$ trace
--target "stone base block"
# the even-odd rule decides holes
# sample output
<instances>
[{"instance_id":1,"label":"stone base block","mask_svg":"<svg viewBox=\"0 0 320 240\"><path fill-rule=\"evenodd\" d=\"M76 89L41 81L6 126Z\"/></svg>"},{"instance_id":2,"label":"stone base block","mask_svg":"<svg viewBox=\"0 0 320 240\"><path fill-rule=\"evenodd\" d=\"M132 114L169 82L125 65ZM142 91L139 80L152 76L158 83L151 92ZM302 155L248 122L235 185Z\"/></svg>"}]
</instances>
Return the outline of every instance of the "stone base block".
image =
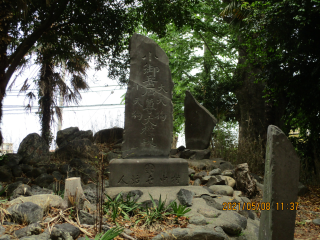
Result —
<instances>
[{"instance_id":1,"label":"stone base block","mask_svg":"<svg viewBox=\"0 0 320 240\"><path fill-rule=\"evenodd\" d=\"M109 180L110 187L143 187L166 186L187 186L189 181L188 174L188 163L186 160L178 158L169 158L165 159L153 158L148 159L114 159L110 161L109 167L110 171Z\"/></svg>"}]
</instances>

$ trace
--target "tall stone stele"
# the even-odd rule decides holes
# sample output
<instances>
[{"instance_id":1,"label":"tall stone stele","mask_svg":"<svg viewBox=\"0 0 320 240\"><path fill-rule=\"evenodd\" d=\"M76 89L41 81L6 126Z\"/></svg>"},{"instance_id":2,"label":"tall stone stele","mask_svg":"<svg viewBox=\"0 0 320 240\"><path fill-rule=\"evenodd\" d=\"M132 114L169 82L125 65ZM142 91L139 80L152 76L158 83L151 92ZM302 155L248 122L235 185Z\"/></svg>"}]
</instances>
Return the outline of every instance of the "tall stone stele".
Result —
<instances>
[{"instance_id":1,"label":"tall stone stele","mask_svg":"<svg viewBox=\"0 0 320 240\"><path fill-rule=\"evenodd\" d=\"M131 39L130 44L130 77L127 92L125 98L125 116L124 139L122 146L122 159L115 159L110 162L110 187L135 186L145 187L148 186L167 186L188 185L188 165L186 161L178 158L168 159L171 148L173 125L173 111L172 96L173 84L169 67L169 59L165 53L153 40L138 34L134 34Z\"/></svg>"},{"instance_id":2,"label":"tall stone stele","mask_svg":"<svg viewBox=\"0 0 320 240\"><path fill-rule=\"evenodd\" d=\"M262 211L260 219L259 240L294 240L294 231L297 206L299 173L300 161L293 146L284 133L276 126L271 125L268 127L267 138L267 143L265 169L263 198L262 202L266 210Z\"/></svg>"},{"instance_id":3,"label":"tall stone stele","mask_svg":"<svg viewBox=\"0 0 320 240\"><path fill-rule=\"evenodd\" d=\"M185 127L185 134L186 148L194 150L201 150L205 149L209 147L211 137L213 129L217 123L216 118L203 106L195 99L189 91L186 91L186 95L184 103Z\"/></svg>"}]
</instances>

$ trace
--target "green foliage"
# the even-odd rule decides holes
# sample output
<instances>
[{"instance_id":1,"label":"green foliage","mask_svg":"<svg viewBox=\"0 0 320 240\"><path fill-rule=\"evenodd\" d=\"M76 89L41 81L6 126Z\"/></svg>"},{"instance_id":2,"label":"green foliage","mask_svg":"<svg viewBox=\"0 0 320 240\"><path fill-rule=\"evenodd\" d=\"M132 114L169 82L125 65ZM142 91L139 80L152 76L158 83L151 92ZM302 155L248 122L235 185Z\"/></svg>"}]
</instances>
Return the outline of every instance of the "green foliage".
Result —
<instances>
[{"instance_id":1,"label":"green foliage","mask_svg":"<svg viewBox=\"0 0 320 240\"><path fill-rule=\"evenodd\" d=\"M119 193L113 200L110 196L106 195L107 200L104 205L104 209L105 213L111 213L112 218L114 222L119 215L120 215L128 219L128 218L134 214L139 207L139 205L133 197L129 194L127 195L126 199L123 198L122 193Z\"/></svg>"},{"instance_id":2,"label":"green foliage","mask_svg":"<svg viewBox=\"0 0 320 240\"><path fill-rule=\"evenodd\" d=\"M7 188L7 186L5 186L0 192L0 196L1 196L6 192ZM1 185L0 184L0 186L1 186Z\"/></svg>"},{"instance_id":3,"label":"green foliage","mask_svg":"<svg viewBox=\"0 0 320 240\"><path fill-rule=\"evenodd\" d=\"M7 157L7 155L5 154L1 155L0 156L0 161L5 160Z\"/></svg>"},{"instance_id":4,"label":"green foliage","mask_svg":"<svg viewBox=\"0 0 320 240\"><path fill-rule=\"evenodd\" d=\"M122 233L124 229L118 226L113 228L112 228L108 230L108 231L103 234L101 233L96 235L94 239L95 240L111 240L113 239ZM86 240L88 240L90 239L86 236L85 235Z\"/></svg>"},{"instance_id":5,"label":"green foliage","mask_svg":"<svg viewBox=\"0 0 320 240\"><path fill-rule=\"evenodd\" d=\"M148 226L157 221L160 221L164 219L164 217L170 214L172 214L167 210L171 207L169 203L169 206L165 207L166 199L163 201L162 202L161 195L160 196L158 204L156 204L156 203L150 194L149 195L150 197L153 205L154 206L150 208L148 207L144 208L144 210L140 212L140 220L144 221L144 225L146 225Z\"/></svg>"},{"instance_id":6,"label":"green foliage","mask_svg":"<svg viewBox=\"0 0 320 240\"><path fill-rule=\"evenodd\" d=\"M177 216L175 217L180 217L191 211L191 209L186 206L182 205L181 204L177 205L176 201L172 201L174 202L169 206L172 208L173 215L174 214Z\"/></svg>"}]
</instances>

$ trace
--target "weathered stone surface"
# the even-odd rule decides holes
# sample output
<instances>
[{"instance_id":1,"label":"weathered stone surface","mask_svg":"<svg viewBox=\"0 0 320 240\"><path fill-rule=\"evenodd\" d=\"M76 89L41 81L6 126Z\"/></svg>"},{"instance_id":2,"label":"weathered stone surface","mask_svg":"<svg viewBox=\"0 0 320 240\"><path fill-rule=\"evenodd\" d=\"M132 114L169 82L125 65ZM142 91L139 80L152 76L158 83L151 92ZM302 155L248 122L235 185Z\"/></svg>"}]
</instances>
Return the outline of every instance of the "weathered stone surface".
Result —
<instances>
[{"instance_id":1,"label":"weathered stone surface","mask_svg":"<svg viewBox=\"0 0 320 240\"><path fill-rule=\"evenodd\" d=\"M227 176L223 176L221 177L225 180L225 184L233 188L235 186L236 182L232 177Z\"/></svg>"},{"instance_id":2,"label":"weathered stone surface","mask_svg":"<svg viewBox=\"0 0 320 240\"><path fill-rule=\"evenodd\" d=\"M200 186L201 184L201 178L200 180L199 178L195 180L193 185L196 186Z\"/></svg>"},{"instance_id":3,"label":"weathered stone surface","mask_svg":"<svg viewBox=\"0 0 320 240\"><path fill-rule=\"evenodd\" d=\"M199 208L197 211L198 213L203 215L204 217L211 218L216 218L220 216L222 214L216 209L212 208L208 208L202 207L204 208Z\"/></svg>"},{"instance_id":4,"label":"weathered stone surface","mask_svg":"<svg viewBox=\"0 0 320 240\"><path fill-rule=\"evenodd\" d=\"M316 218L318 219L313 219L312 222L313 223L317 225L320 225L320 218Z\"/></svg>"},{"instance_id":5,"label":"weathered stone surface","mask_svg":"<svg viewBox=\"0 0 320 240\"><path fill-rule=\"evenodd\" d=\"M207 184L208 188L209 187L213 185L225 185L226 183L225 178L221 177L223 176L217 175L216 176L212 176L208 179Z\"/></svg>"},{"instance_id":6,"label":"weathered stone surface","mask_svg":"<svg viewBox=\"0 0 320 240\"><path fill-rule=\"evenodd\" d=\"M290 203L297 203L300 161L291 143L283 132L277 126L269 125L267 135L266 160L265 164L264 185L263 198L262 202L270 203L272 207L269 211L262 211L260 221L259 240L277 240L275 239L292 240L294 237L296 210L290 210ZM278 210L275 208L283 203L285 209Z\"/></svg>"},{"instance_id":7,"label":"weathered stone surface","mask_svg":"<svg viewBox=\"0 0 320 240\"><path fill-rule=\"evenodd\" d=\"M23 157L18 154L12 153L7 153L5 158L4 159L0 161L0 166L2 166L6 165L10 167L13 166L17 166L20 162L22 158Z\"/></svg>"},{"instance_id":8,"label":"weathered stone surface","mask_svg":"<svg viewBox=\"0 0 320 240\"><path fill-rule=\"evenodd\" d=\"M46 173L41 174L39 177L38 176L35 180L35 184L36 184L41 187L46 188L54 181L54 177L53 176Z\"/></svg>"},{"instance_id":9,"label":"weathered stone surface","mask_svg":"<svg viewBox=\"0 0 320 240\"><path fill-rule=\"evenodd\" d=\"M221 173L221 169L219 168L215 169L214 169L208 173L209 176L218 175L222 174Z\"/></svg>"},{"instance_id":10,"label":"weathered stone surface","mask_svg":"<svg viewBox=\"0 0 320 240\"><path fill-rule=\"evenodd\" d=\"M298 196L302 196L306 194L310 191L306 186L299 182L298 189Z\"/></svg>"},{"instance_id":11,"label":"weathered stone surface","mask_svg":"<svg viewBox=\"0 0 320 240\"><path fill-rule=\"evenodd\" d=\"M70 141L63 145L55 151L55 154L57 158L62 159L71 159L76 157L77 158L86 158L90 159L94 158L98 155L99 151L98 147L94 145L93 145L92 141L86 138L82 139L80 139L76 138L76 139Z\"/></svg>"},{"instance_id":12,"label":"weathered stone surface","mask_svg":"<svg viewBox=\"0 0 320 240\"><path fill-rule=\"evenodd\" d=\"M248 164L246 163L241 164L237 165L234 174L234 176L236 183L237 190L241 190L246 195L251 198L252 197L253 197L259 193L257 187L256 182L252 176L249 170Z\"/></svg>"},{"instance_id":13,"label":"weathered stone surface","mask_svg":"<svg viewBox=\"0 0 320 240\"><path fill-rule=\"evenodd\" d=\"M168 158L171 149L173 125L173 106L171 101L172 95L173 84L169 67L169 59L165 53L153 40L138 34L134 34L130 43L130 77L128 85L128 89L125 98L125 116L124 139L122 147L122 157L126 158L159 157Z\"/></svg>"},{"instance_id":14,"label":"weathered stone surface","mask_svg":"<svg viewBox=\"0 0 320 240\"><path fill-rule=\"evenodd\" d=\"M31 188L30 186L25 184L22 184L18 186L13 192L12 197L11 195L10 200L12 200L22 196L32 196Z\"/></svg>"},{"instance_id":15,"label":"weathered stone surface","mask_svg":"<svg viewBox=\"0 0 320 240\"><path fill-rule=\"evenodd\" d=\"M79 131L79 128L77 127L71 127L64 129L57 132L56 142L59 147L63 144L62 143L66 141L66 142L71 140L73 134Z\"/></svg>"},{"instance_id":16,"label":"weathered stone surface","mask_svg":"<svg viewBox=\"0 0 320 240\"><path fill-rule=\"evenodd\" d=\"M5 182L11 182L13 176L10 167L6 166L1 166L0 169L0 181Z\"/></svg>"},{"instance_id":17,"label":"weathered stone surface","mask_svg":"<svg viewBox=\"0 0 320 240\"><path fill-rule=\"evenodd\" d=\"M81 224L83 224L94 225L95 221L95 220L94 216L82 210L80 210L79 213L79 220Z\"/></svg>"},{"instance_id":18,"label":"weathered stone surface","mask_svg":"<svg viewBox=\"0 0 320 240\"><path fill-rule=\"evenodd\" d=\"M95 143L102 143L113 144L117 143L122 142L123 138L123 128L113 127L115 128L105 129L101 130L96 133L95 132L94 139L93 137Z\"/></svg>"},{"instance_id":19,"label":"weathered stone surface","mask_svg":"<svg viewBox=\"0 0 320 240\"><path fill-rule=\"evenodd\" d=\"M179 200L180 204L190 207L188 206L192 206L193 194L194 196L193 192L190 191L185 189L180 189L180 190L177 194L177 199Z\"/></svg>"},{"instance_id":20,"label":"weathered stone surface","mask_svg":"<svg viewBox=\"0 0 320 240\"><path fill-rule=\"evenodd\" d=\"M232 187L224 185L213 185L209 187L209 188L217 194L226 195L222 192L225 191L227 196L233 196L233 191L234 191Z\"/></svg>"},{"instance_id":21,"label":"weathered stone surface","mask_svg":"<svg viewBox=\"0 0 320 240\"><path fill-rule=\"evenodd\" d=\"M25 202L13 206L8 208L7 210L11 215L11 219L12 217L13 221L21 224L25 223L29 224L30 223L35 223L42 220L43 214L43 209L38 205L34 203L30 202Z\"/></svg>"},{"instance_id":22,"label":"weathered stone surface","mask_svg":"<svg viewBox=\"0 0 320 240\"><path fill-rule=\"evenodd\" d=\"M186 95L184 103L185 108L184 111L186 121L185 124L185 132L186 148L189 149L200 150L208 148L210 143L210 140L213 129L217 122L216 118L205 108L195 99L189 91L186 91Z\"/></svg>"},{"instance_id":23,"label":"weathered stone surface","mask_svg":"<svg viewBox=\"0 0 320 240\"><path fill-rule=\"evenodd\" d=\"M206 220L204 216L200 214L196 214L192 216L191 216L189 220L190 225L191 224L198 225L204 225L206 224Z\"/></svg>"},{"instance_id":24,"label":"weathered stone surface","mask_svg":"<svg viewBox=\"0 0 320 240\"><path fill-rule=\"evenodd\" d=\"M193 175L193 179L195 180L196 179L201 179L206 176L207 176L207 172L203 171L202 171L200 172L199 172Z\"/></svg>"},{"instance_id":25,"label":"weathered stone surface","mask_svg":"<svg viewBox=\"0 0 320 240\"><path fill-rule=\"evenodd\" d=\"M34 165L40 162L48 162L49 160L49 147L46 143L45 140L36 133L32 133L32 134L27 135L19 145L18 154L23 157L22 158L21 163L29 164L30 165Z\"/></svg>"},{"instance_id":26,"label":"weathered stone surface","mask_svg":"<svg viewBox=\"0 0 320 240\"><path fill-rule=\"evenodd\" d=\"M190 160L192 159L187 160L189 165L189 167L193 167L196 169L206 170L210 171L213 169L220 168L222 172L228 169L234 169L234 166L229 162L222 160L224 159L219 158L215 158L213 159L205 159L200 161L196 160Z\"/></svg>"},{"instance_id":27,"label":"weathered stone surface","mask_svg":"<svg viewBox=\"0 0 320 240\"><path fill-rule=\"evenodd\" d=\"M49 233L45 232L42 233L38 235L27 236L22 238L19 239L21 240L50 240L50 236Z\"/></svg>"},{"instance_id":28,"label":"weathered stone surface","mask_svg":"<svg viewBox=\"0 0 320 240\"><path fill-rule=\"evenodd\" d=\"M72 225L68 223L64 223L62 224L58 224L53 227L55 228L53 228L50 236L52 240L61 240L59 239L69 240L78 239L76 238L80 235L80 231L79 228Z\"/></svg>"},{"instance_id":29,"label":"weathered stone surface","mask_svg":"<svg viewBox=\"0 0 320 240\"><path fill-rule=\"evenodd\" d=\"M14 234L17 238L21 238L27 236L36 235L40 234L42 229L39 223L35 223L28 225L28 226L15 231Z\"/></svg>"},{"instance_id":30,"label":"weathered stone surface","mask_svg":"<svg viewBox=\"0 0 320 240\"><path fill-rule=\"evenodd\" d=\"M110 162L110 177L109 179L110 187L139 186L141 187L162 186L184 186L188 185L188 165L186 161L182 159L178 158L166 159L154 159L115 159ZM127 170L130 169L130 172Z\"/></svg>"},{"instance_id":31,"label":"weathered stone surface","mask_svg":"<svg viewBox=\"0 0 320 240\"><path fill-rule=\"evenodd\" d=\"M45 208L48 206L59 208L63 206L63 200L60 196L56 195L48 194L43 194L39 195L35 195L27 197L20 197L8 202L7 205L10 206L14 206L21 203L27 203L27 202L36 204L40 206L41 208Z\"/></svg>"}]
</instances>

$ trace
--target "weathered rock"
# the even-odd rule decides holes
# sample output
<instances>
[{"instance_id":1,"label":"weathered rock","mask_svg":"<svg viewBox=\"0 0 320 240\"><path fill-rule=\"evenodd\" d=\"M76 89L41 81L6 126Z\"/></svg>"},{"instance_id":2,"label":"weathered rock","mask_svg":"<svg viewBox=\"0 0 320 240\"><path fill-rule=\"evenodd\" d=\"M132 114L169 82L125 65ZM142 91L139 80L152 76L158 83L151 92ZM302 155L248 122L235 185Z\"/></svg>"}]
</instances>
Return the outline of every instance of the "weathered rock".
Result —
<instances>
[{"instance_id":1,"label":"weathered rock","mask_svg":"<svg viewBox=\"0 0 320 240\"><path fill-rule=\"evenodd\" d=\"M71 240L76 239L80 234L80 229L68 223L64 223L62 224L58 224L53 227L55 228L53 228L50 236L52 240L61 240L59 239L67 240Z\"/></svg>"},{"instance_id":2,"label":"weathered rock","mask_svg":"<svg viewBox=\"0 0 320 240\"><path fill-rule=\"evenodd\" d=\"M38 235L27 236L22 238L19 239L21 240L50 240L50 236L49 233L45 232L42 233Z\"/></svg>"},{"instance_id":3,"label":"weathered rock","mask_svg":"<svg viewBox=\"0 0 320 240\"><path fill-rule=\"evenodd\" d=\"M186 91L186 95L184 103L185 108L184 110L186 122L185 123L185 130L186 148L194 150L202 150L208 148L210 143L211 136L213 129L217 122L214 116L195 99L189 91Z\"/></svg>"},{"instance_id":4,"label":"weathered rock","mask_svg":"<svg viewBox=\"0 0 320 240\"><path fill-rule=\"evenodd\" d=\"M222 214L219 211L213 208L199 208L197 211L198 213L203 215L204 217L211 218L216 218L220 216Z\"/></svg>"},{"instance_id":5,"label":"weathered rock","mask_svg":"<svg viewBox=\"0 0 320 240\"><path fill-rule=\"evenodd\" d=\"M8 208L7 210L11 215L11 217L13 221L21 224L25 223L29 224L30 223L35 223L42 220L43 214L43 209L38 205L34 203L30 202L25 202L13 206Z\"/></svg>"},{"instance_id":6,"label":"weathered rock","mask_svg":"<svg viewBox=\"0 0 320 240\"><path fill-rule=\"evenodd\" d=\"M201 178L200 180L199 178L195 180L193 185L196 186L200 186L201 184Z\"/></svg>"},{"instance_id":7,"label":"weathered rock","mask_svg":"<svg viewBox=\"0 0 320 240\"><path fill-rule=\"evenodd\" d=\"M204 199L207 205L214 208L218 210L223 210L223 208L222 204L216 202L215 198L212 197L207 195L202 195L201 198Z\"/></svg>"},{"instance_id":8,"label":"weathered rock","mask_svg":"<svg viewBox=\"0 0 320 240\"><path fill-rule=\"evenodd\" d=\"M194 214L196 215L192 215L189 219L189 223L191 224L198 225L205 225L207 223L205 217L203 215L199 214Z\"/></svg>"},{"instance_id":9,"label":"weathered rock","mask_svg":"<svg viewBox=\"0 0 320 240\"><path fill-rule=\"evenodd\" d=\"M75 138L71 136L80 130L79 129L78 127L70 127L65 129L64 129L57 132L56 142L59 147L61 146L63 142L67 142Z\"/></svg>"},{"instance_id":10,"label":"weathered rock","mask_svg":"<svg viewBox=\"0 0 320 240\"><path fill-rule=\"evenodd\" d=\"M182 205L188 206L192 206L193 194L194 196L193 192L190 191L185 189L179 189L181 190L177 193L177 197L179 201Z\"/></svg>"},{"instance_id":11,"label":"weathered rock","mask_svg":"<svg viewBox=\"0 0 320 240\"><path fill-rule=\"evenodd\" d=\"M117 143L122 142L123 138L123 128L113 127L115 128L105 129L101 130L96 133L95 132L94 139L93 137L95 143L102 143L113 144Z\"/></svg>"},{"instance_id":12,"label":"weathered rock","mask_svg":"<svg viewBox=\"0 0 320 240\"><path fill-rule=\"evenodd\" d=\"M32 196L31 188L30 186L25 184L22 184L18 186L13 192L11 198L10 196L10 200L12 200L22 196Z\"/></svg>"},{"instance_id":13,"label":"weathered rock","mask_svg":"<svg viewBox=\"0 0 320 240\"><path fill-rule=\"evenodd\" d=\"M313 219L312 222L313 223L316 225L320 225L320 218L316 218L318 219Z\"/></svg>"},{"instance_id":14,"label":"weathered rock","mask_svg":"<svg viewBox=\"0 0 320 240\"><path fill-rule=\"evenodd\" d=\"M11 239L10 235L6 234L2 236L0 236L0 240L11 240Z\"/></svg>"},{"instance_id":15,"label":"weathered rock","mask_svg":"<svg viewBox=\"0 0 320 240\"><path fill-rule=\"evenodd\" d=\"M46 173L41 174L39 177L38 176L35 180L35 184L36 184L41 187L46 188L54 181L54 177L53 176Z\"/></svg>"},{"instance_id":16,"label":"weathered rock","mask_svg":"<svg viewBox=\"0 0 320 240\"><path fill-rule=\"evenodd\" d=\"M173 84L169 67L169 59L165 53L153 40L138 34L134 34L130 42L130 77L128 85L128 89L125 98L125 117L124 140L122 147L122 158L152 157L164 157L168 158L171 149L173 122L173 106L171 101L172 95Z\"/></svg>"},{"instance_id":17,"label":"weathered rock","mask_svg":"<svg viewBox=\"0 0 320 240\"><path fill-rule=\"evenodd\" d=\"M247 163L245 163L237 165L234 173L234 177L236 182L236 188L241 191L250 198L255 196L259 193L257 187L256 182L249 172L249 168Z\"/></svg>"},{"instance_id":18,"label":"weathered rock","mask_svg":"<svg viewBox=\"0 0 320 240\"><path fill-rule=\"evenodd\" d=\"M191 175L196 173L194 169L190 168L188 168L188 174L189 178Z\"/></svg>"},{"instance_id":19,"label":"weathered rock","mask_svg":"<svg viewBox=\"0 0 320 240\"><path fill-rule=\"evenodd\" d=\"M17 238L21 238L27 236L36 235L40 234L42 229L40 224L38 223L34 223L29 225L28 226L15 231L14 234Z\"/></svg>"},{"instance_id":20,"label":"weathered rock","mask_svg":"<svg viewBox=\"0 0 320 240\"><path fill-rule=\"evenodd\" d=\"M92 159L96 157L99 153L99 150L97 146L93 145L92 141L89 141L91 140L84 138L86 139L75 139L70 141L63 145L55 151L55 156L61 160L65 159L80 158L85 158Z\"/></svg>"},{"instance_id":21,"label":"weathered rock","mask_svg":"<svg viewBox=\"0 0 320 240\"><path fill-rule=\"evenodd\" d=\"M79 213L79 220L81 224L95 225L93 224L95 224L95 220L94 216L82 210L80 210Z\"/></svg>"},{"instance_id":22,"label":"weathered rock","mask_svg":"<svg viewBox=\"0 0 320 240\"><path fill-rule=\"evenodd\" d=\"M19 165L21 168L22 172L26 174L27 173L33 170L33 166L26 164L19 164Z\"/></svg>"},{"instance_id":23,"label":"weathered rock","mask_svg":"<svg viewBox=\"0 0 320 240\"><path fill-rule=\"evenodd\" d=\"M193 150L188 149L184 149L183 151L179 153L179 157L185 159L189 159L194 155L197 153Z\"/></svg>"},{"instance_id":24,"label":"weathered rock","mask_svg":"<svg viewBox=\"0 0 320 240\"><path fill-rule=\"evenodd\" d=\"M35 204L39 206L43 209L44 209L49 206L52 207L58 208L62 208L64 206L63 204L63 200L60 196L49 194L42 194L40 195L35 195L27 197L20 197L8 202L7 205L11 207L22 203L27 203L27 202Z\"/></svg>"},{"instance_id":25,"label":"weathered rock","mask_svg":"<svg viewBox=\"0 0 320 240\"><path fill-rule=\"evenodd\" d=\"M194 180L199 178L200 179L201 179L206 176L207 176L207 172L203 171L199 172L193 175L193 178Z\"/></svg>"},{"instance_id":26,"label":"weathered rock","mask_svg":"<svg viewBox=\"0 0 320 240\"><path fill-rule=\"evenodd\" d=\"M7 190L6 190L7 192L7 196L11 196L13 193L13 191L21 185L24 183L22 181L18 181L13 183L12 183L8 185L7 186Z\"/></svg>"},{"instance_id":27,"label":"weathered rock","mask_svg":"<svg viewBox=\"0 0 320 240\"><path fill-rule=\"evenodd\" d=\"M6 166L1 166L0 169L0 181L3 182L11 182L13 176L10 167Z\"/></svg>"},{"instance_id":28,"label":"weathered rock","mask_svg":"<svg viewBox=\"0 0 320 240\"><path fill-rule=\"evenodd\" d=\"M232 170L224 170L222 174L220 175L232 177L234 176L234 171Z\"/></svg>"},{"instance_id":29,"label":"weathered rock","mask_svg":"<svg viewBox=\"0 0 320 240\"><path fill-rule=\"evenodd\" d=\"M18 153L22 158L20 162L25 164L34 165L40 162L44 162L44 163L49 161L49 147L46 143L45 140L36 133L32 133L32 134L27 135L20 144L19 146Z\"/></svg>"},{"instance_id":30,"label":"weathered rock","mask_svg":"<svg viewBox=\"0 0 320 240\"><path fill-rule=\"evenodd\" d=\"M227 176L223 176L221 177L225 180L225 184L233 188L235 186L236 182L232 177Z\"/></svg>"},{"instance_id":31,"label":"weathered rock","mask_svg":"<svg viewBox=\"0 0 320 240\"><path fill-rule=\"evenodd\" d=\"M221 177L223 176L217 175L215 176L211 176L208 180L208 181L206 185L209 187L213 185L225 185L226 183L225 178Z\"/></svg>"},{"instance_id":32,"label":"weathered rock","mask_svg":"<svg viewBox=\"0 0 320 240\"><path fill-rule=\"evenodd\" d=\"M17 178L17 177L21 177L23 173L21 168L18 164L16 167L12 169L12 172L13 176Z\"/></svg>"},{"instance_id":33,"label":"weathered rock","mask_svg":"<svg viewBox=\"0 0 320 240\"><path fill-rule=\"evenodd\" d=\"M3 235L5 231L5 228L2 226L0 226L0 236L4 236Z\"/></svg>"},{"instance_id":34,"label":"weathered rock","mask_svg":"<svg viewBox=\"0 0 320 240\"><path fill-rule=\"evenodd\" d=\"M5 158L4 159L0 161L0 166L2 166L6 165L10 167L12 170L12 167L17 166L20 162L22 158L23 157L18 154L12 153L7 153Z\"/></svg>"},{"instance_id":35,"label":"weathered rock","mask_svg":"<svg viewBox=\"0 0 320 240\"><path fill-rule=\"evenodd\" d=\"M299 182L298 187L298 196L302 196L308 193L309 192L311 191L306 187L306 186Z\"/></svg>"},{"instance_id":36,"label":"weathered rock","mask_svg":"<svg viewBox=\"0 0 320 240\"><path fill-rule=\"evenodd\" d=\"M260 221L259 240L279 239L288 240L294 238L294 233L296 214L296 210L291 210L287 208L293 201L293 203L297 202L299 177L300 161L291 142L287 138L285 134L276 126L271 125L268 127L267 138L266 155L264 181L263 202L270 203L271 207L270 211L262 211ZM280 210L276 208L283 203L284 208ZM287 219L284 222L283 219Z\"/></svg>"},{"instance_id":37,"label":"weathered rock","mask_svg":"<svg viewBox=\"0 0 320 240\"><path fill-rule=\"evenodd\" d=\"M217 175L221 175L221 169L219 168L215 169L214 169L207 174L210 176Z\"/></svg>"},{"instance_id":38,"label":"weathered rock","mask_svg":"<svg viewBox=\"0 0 320 240\"><path fill-rule=\"evenodd\" d=\"M195 150L195 154L193 156L192 155L190 159L196 160L209 159L210 157L211 151L209 149L205 149L203 150Z\"/></svg>"},{"instance_id":39,"label":"weathered rock","mask_svg":"<svg viewBox=\"0 0 320 240\"><path fill-rule=\"evenodd\" d=\"M234 191L232 187L224 185L213 185L209 187L213 192L214 190L214 193L224 195L226 194L222 191L225 191L227 196L233 196L233 191Z\"/></svg>"},{"instance_id":40,"label":"weathered rock","mask_svg":"<svg viewBox=\"0 0 320 240\"><path fill-rule=\"evenodd\" d=\"M32 195L50 194L53 194L53 190L52 189L54 188L48 188L40 187L36 185L32 185L31 188Z\"/></svg>"},{"instance_id":41,"label":"weathered rock","mask_svg":"<svg viewBox=\"0 0 320 240\"><path fill-rule=\"evenodd\" d=\"M44 167L40 167L38 168L34 168L30 171L26 173L27 177L32 178L36 178L40 176L42 174L46 173L46 169Z\"/></svg>"},{"instance_id":42,"label":"weathered rock","mask_svg":"<svg viewBox=\"0 0 320 240\"><path fill-rule=\"evenodd\" d=\"M59 171L55 171L51 173L53 174L52 175L54 178L55 179L58 181L62 180L63 176Z\"/></svg>"},{"instance_id":43,"label":"weathered rock","mask_svg":"<svg viewBox=\"0 0 320 240\"><path fill-rule=\"evenodd\" d=\"M59 169L57 165L55 164L50 164L46 166L47 172L49 174L53 173L55 171L59 171Z\"/></svg>"}]
</instances>

